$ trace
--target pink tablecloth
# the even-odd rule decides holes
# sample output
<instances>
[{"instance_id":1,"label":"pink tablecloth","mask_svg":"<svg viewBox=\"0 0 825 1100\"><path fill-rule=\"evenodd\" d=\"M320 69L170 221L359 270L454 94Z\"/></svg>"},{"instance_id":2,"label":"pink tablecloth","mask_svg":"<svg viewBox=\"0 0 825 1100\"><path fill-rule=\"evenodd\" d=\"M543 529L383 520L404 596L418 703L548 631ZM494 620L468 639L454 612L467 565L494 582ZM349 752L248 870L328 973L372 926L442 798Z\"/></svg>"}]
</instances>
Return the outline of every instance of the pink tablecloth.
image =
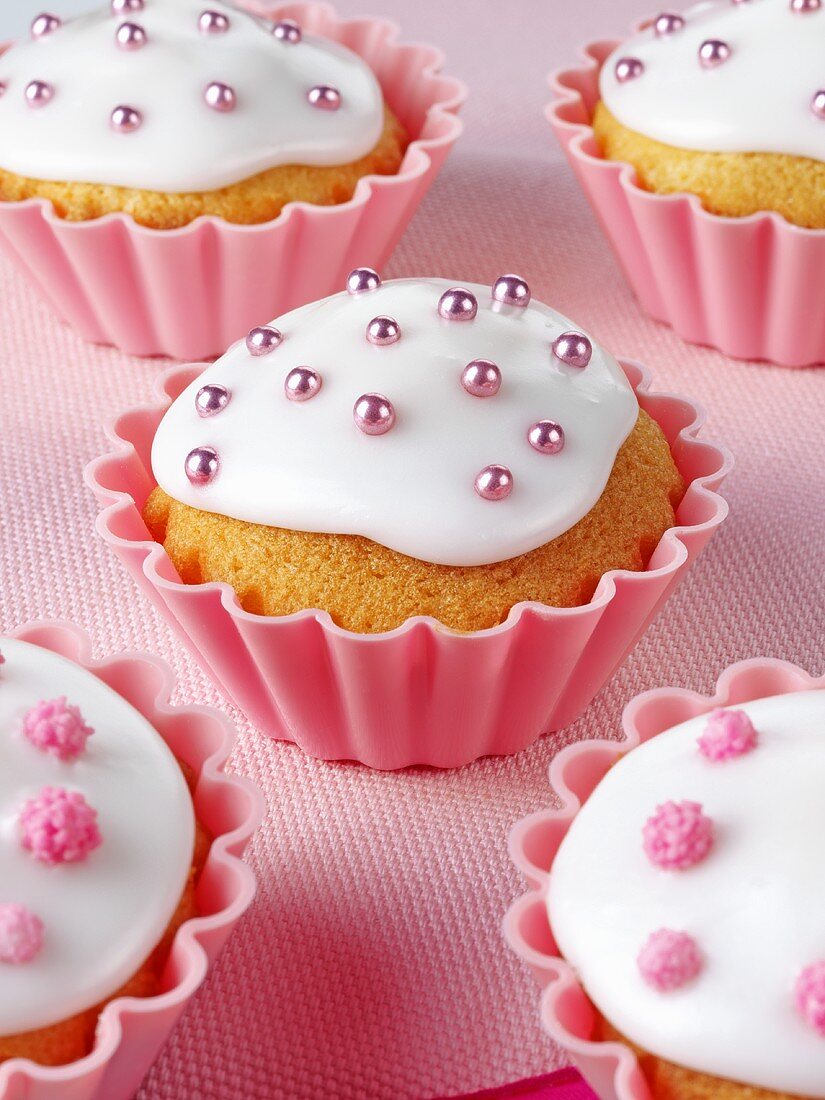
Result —
<instances>
[{"instance_id":1,"label":"pink tablecloth","mask_svg":"<svg viewBox=\"0 0 825 1100\"><path fill-rule=\"evenodd\" d=\"M616 352L648 361L661 387L681 389L707 403L711 430L736 450L739 468L729 483L732 519L633 656L583 720L562 737L546 739L514 760L482 762L457 774L375 775L357 767L316 764L291 747L262 742L202 675L92 533L95 505L81 483L81 466L104 446L100 421L146 397L160 362L126 361L110 350L86 346L58 324L30 291L0 267L0 522L0 630L41 614L69 618L89 629L101 654L136 645L166 657L180 678L180 698L224 706L237 721L242 739L233 763L267 790L270 814L251 852L261 894L141 1091L141 1100L261 1100L275 1097L422 1098L467 1092L547 1072L564 1062L537 1024L537 992L526 970L504 947L499 931L502 914L521 887L505 851L506 831L516 819L548 802L547 762L566 739L618 735L621 707L635 692L673 681L707 691L719 669L733 660L761 653L792 659L822 674L825 621L822 586L825 533L825 373L735 364L710 351L693 349L640 315L542 118L545 71L573 57L580 41L617 33L648 10L644 0L514 0L507 6L479 0L373 0L373 8L399 19L408 38L442 42L452 71L471 83L466 135L396 254L387 275L437 274L484 281L513 268L527 275L535 294L577 319ZM356 14L361 0L342 0L341 8Z\"/></svg>"}]
</instances>

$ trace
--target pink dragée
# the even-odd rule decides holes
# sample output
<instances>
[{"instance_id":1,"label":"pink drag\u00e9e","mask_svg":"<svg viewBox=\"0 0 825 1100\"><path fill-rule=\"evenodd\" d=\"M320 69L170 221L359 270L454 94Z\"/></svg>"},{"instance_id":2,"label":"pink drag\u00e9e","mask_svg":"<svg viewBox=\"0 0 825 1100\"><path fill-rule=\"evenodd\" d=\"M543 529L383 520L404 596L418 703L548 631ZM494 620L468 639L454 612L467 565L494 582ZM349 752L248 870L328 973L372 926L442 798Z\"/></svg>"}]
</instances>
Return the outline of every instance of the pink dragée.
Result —
<instances>
[{"instance_id":1,"label":"pink drag\u00e9e","mask_svg":"<svg viewBox=\"0 0 825 1100\"><path fill-rule=\"evenodd\" d=\"M45 787L33 798L26 800L20 810L19 819L22 846L38 861L51 865L81 862L103 842L97 823L97 813L86 801L81 793L63 788Z\"/></svg>"},{"instance_id":2,"label":"pink drag\u00e9e","mask_svg":"<svg viewBox=\"0 0 825 1100\"><path fill-rule=\"evenodd\" d=\"M758 735L748 715L740 710L726 710L719 708L710 714L706 728L697 742L700 752L710 760L718 762L733 759L751 751L757 746Z\"/></svg>"},{"instance_id":3,"label":"pink drag\u00e9e","mask_svg":"<svg viewBox=\"0 0 825 1100\"><path fill-rule=\"evenodd\" d=\"M712 820L703 813L701 805L691 801L684 801L680 803L668 802L658 806L655 813L645 824L643 831L643 844L645 853L652 863L665 870L685 870L702 861L712 849L714 838L714 828Z\"/></svg>"},{"instance_id":4,"label":"pink drag\u00e9e","mask_svg":"<svg viewBox=\"0 0 825 1100\"><path fill-rule=\"evenodd\" d=\"M21 965L33 961L43 948L44 926L39 917L24 906L16 903L2 903L0 907L0 963L8 963L14 965Z\"/></svg>"}]
</instances>

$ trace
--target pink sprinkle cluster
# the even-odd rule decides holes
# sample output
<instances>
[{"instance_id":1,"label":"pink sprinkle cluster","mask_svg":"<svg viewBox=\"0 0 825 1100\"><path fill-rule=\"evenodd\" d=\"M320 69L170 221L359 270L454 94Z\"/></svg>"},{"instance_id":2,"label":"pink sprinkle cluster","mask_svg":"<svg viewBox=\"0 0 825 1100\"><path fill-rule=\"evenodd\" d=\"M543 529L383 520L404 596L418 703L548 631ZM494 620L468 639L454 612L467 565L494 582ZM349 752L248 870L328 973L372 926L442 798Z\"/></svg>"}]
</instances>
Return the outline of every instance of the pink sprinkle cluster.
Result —
<instances>
[{"instance_id":1,"label":"pink sprinkle cluster","mask_svg":"<svg viewBox=\"0 0 825 1100\"><path fill-rule=\"evenodd\" d=\"M703 813L701 804L689 800L678 803L670 801L657 807L655 814L647 821L643 829L643 848L649 859L658 866L667 870L685 870L697 864L708 855L714 840L714 827L712 819Z\"/></svg>"},{"instance_id":2,"label":"pink sprinkle cluster","mask_svg":"<svg viewBox=\"0 0 825 1100\"><path fill-rule=\"evenodd\" d=\"M704 733L696 740L701 753L711 761L720 762L735 758L752 751L757 746L758 736L756 730L747 714L741 710L730 710L718 708L711 712Z\"/></svg>"},{"instance_id":3,"label":"pink sprinkle cluster","mask_svg":"<svg viewBox=\"0 0 825 1100\"><path fill-rule=\"evenodd\" d=\"M17 965L32 961L43 947L43 923L38 917L21 904L0 904L0 961Z\"/></svg>"},{"instance_id":4,"label":"pink sprinkle cluster","mask_svg":"<svg viewBox=\"0 0 825 1100\"><path fill-rule=\"evenodd\" d=\"M37 860L50 865L80 862L103 842L97 824L97 813L85 800L81 793L63 788L44 787L36 797L26 801L21 808L19 819L22 835L22 844Z\"/></svg>"},{"instance_id":5,"label":"pink sprinkle cluster","mask_svg":"<svg viewBox=\"0 0 825 1100\"><path fill-rule=\"evenodd\" d=\"M65 696L50 701L42 700L29 710L23 721L23 732L27 739L38 749L65 761L73 760L84 751L88 739L94 732L92 728L86 725L78 707L68 703Z\"/></svg>"},{"instance_id":6,"label":"pink sprinkle cluster","mask_svg":"<svg viewBox=\"0 0 825 1100\"><path fill-rule=\"evenodd\" d=\"M795 988L795 1001L797 1009L803 1018L821 1037L825 1038L825 958L806 967L798 977Z\"/></svg>"},{"instance_id":7,"label":"pink sprinkle cluster","mask_svg":"<svg viewBox=\"0 0 825 1100\"><path fill-rule=\"evenodd\" d=\"M660 929L651 935L637 957L638 968L644 981L651 987L660 992L670 992L683 986L696 977L702 969L702 960L697 944L689 934L667 929Z\"/></svg>"}]
</instances>

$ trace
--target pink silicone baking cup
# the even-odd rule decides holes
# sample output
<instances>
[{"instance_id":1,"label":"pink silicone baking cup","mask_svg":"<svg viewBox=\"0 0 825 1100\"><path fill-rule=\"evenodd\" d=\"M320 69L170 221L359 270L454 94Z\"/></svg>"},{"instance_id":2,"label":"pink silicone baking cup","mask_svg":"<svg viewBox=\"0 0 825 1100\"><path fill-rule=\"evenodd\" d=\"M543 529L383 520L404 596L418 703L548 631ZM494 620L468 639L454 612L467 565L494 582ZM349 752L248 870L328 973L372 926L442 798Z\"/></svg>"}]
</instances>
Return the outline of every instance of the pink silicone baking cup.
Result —
<instances>
[{"instance_id":1,"label":"pink silicone baking cup","mask_svg":"<svg viewBox=\"0 0 825 1100\"><path fill-rule=\"evenodd\" d=\"M197 889L197 902L202 915L183 924L176 935L164 975L164 992L152 998L117 998L104 1007L99 1019L94 1050L82 1060L59 1067L43 1067L23 1058L0 1062L0 1100L128 1100L134 1093L237 922L254 899L254 876L240 858L262 816L262 798L249 781L222 771L236 741L231 724L216 711L201 707L170 707L168 703L175 681L167 665L145 654L127 653L103 660L92 660L89 636L70 624L43 621L28 623L10 636L62 655L82 666L122 696L152 724L178 758L188 764L197 775L194 803L197 816L214 838Z\"/></svg>"},{"instance_id":2,"label":"pink silicone baking cup","mask_svg":"<svg viewBox=\"0 0 825 1100\"><path fill-rule=\"evenodd\" d=\"M547 108L548 118L644 311L670 325L688 342L715 347L733 358L768 361L791 368L825 362L825 315L821 308L821 289L825 281L825 231L797 227L775 213L767 212L743 218L720 217L705 210L697 196L684 194L662 195L643 190L631 165L604 159L590 122L600 97L598 82L602 66L619 41L589 43L582 51L585 65L552 73L549 81L557 97Z\"/></svg>"},{"instance_id":3,"label":"pink silicone baking cup","mask_svg":"<svg viewBox=\"0 0 825 1100\"><path fill-rule=\"evenodd\" d=\"M556 854L578 810L616 761L634 748L670 728L717 707L734 707L751 700L825 687L825 675L817 680L796 666L778 660L756 659L732 665L719 678L712 698L674 687L655 690L639 695L625 709L623 717L625 741L594 740L581 742L562 750L550 765L550 783L561 805L531 815L515 826L510 835L510 855L525 877L530 889L512 905L504 921L504 936L514 951L528 964L542 988L541 1021L551 1037L567 1051L600 1100L653 1100L633 1051L619 1042L598 1042L590 1039L597 1015L570 966L558 954L548 919L546 897L549 875Z\"/></svg>"},{"instance_id":4,"label":"pink silicone baking cup","mask_svg":"<svg viewBox=\"0 0 825 1100\"><path fill-rule=\"evenodd\" d=\"M482 756L510 754L577 718L623 659L727 514L727 505L716 492L731 464L726 450L697 438L704 415L687 399L650 392L648 376L637 363L622 363L643 407L660 423L688 487L678 513L678 526L665 533L645 572L611 571L602 578L589 605L560 610L537 603L518 604L501 626L470 634L455 633L431 618L416 617L388 634L356 634L336 626L327 613L313 609L280 618L246 613L227 584L183 585L163 547L151 540L140 511L155 485L150 462L151 443L166 408L203 369L202 364L174 368L157 379L157 403L123 414L108 431L117 449L89 464L85 477L104 509L97 522L97 530L211 674L259 729L273 738L292 741L317 758L356 760L378 769L398 769L412 764L454 768Z\"/></svg>"},{"instance_id":5,"label":"pink silicone baking cup","mask_svg":"<svg viewBox=\"0 0 825 1100\"><path fill-rule=\"evenodd\" d=\"M352 199L339 205L323 207L301 202L289 203L277 219L262 225L242 226L214 217L202 217L180 230L156 230L138 225L131 216L116 213L93 221L70 222L57 217L50 202L39 199L0 204L0 245L64 320L90 342L114 345L127 353L144 356L161 355L190 360L217 356L251 328L291 309L339 290L348 272L357 266L383 267L462 129L456 113L467 95L463 83L439 75L444 56L433 46L399 44L397 26L381 19L340 19L328 3L246 4L268 18L294 17L305 30L341 42L363 57L377 75L387 100L412 137L399 172L389 176L369 175L359 180Z\"/></svg>"}]
</instances>

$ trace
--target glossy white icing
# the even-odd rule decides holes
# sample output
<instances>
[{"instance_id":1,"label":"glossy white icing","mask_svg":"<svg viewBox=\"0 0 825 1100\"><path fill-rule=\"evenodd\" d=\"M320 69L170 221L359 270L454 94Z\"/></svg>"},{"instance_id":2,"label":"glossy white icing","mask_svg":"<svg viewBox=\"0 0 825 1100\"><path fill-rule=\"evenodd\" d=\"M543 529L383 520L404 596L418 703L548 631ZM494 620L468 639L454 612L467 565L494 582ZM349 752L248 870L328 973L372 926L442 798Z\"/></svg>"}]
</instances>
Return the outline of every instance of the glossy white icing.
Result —
<instances>
[{"instance_id":1,"label":"glossy white icing","mask_svg":"<svg viewBox=\"0 0 825 1100\"><path fill-rule=\"evenodd\" d=\"M305 34L297 45L278 40L271 32L272 25L218 0L146 0L145 10L118 17L106 10L71 20L44 38L19 42L0 57L0 81L7 86L0 100L0 167L38 179L84 181L169 192L205 191L226 186L275 166L295 163L316 166L346 164L368 153L377 144L383 125L383 99L375 75L359 57L336 43ZM228 113L210 109L203 98L206 87L216 81L234 88L238 105ZM338 87L343 98L339 110L323 110L309 104L307 94L316 84ZM148 40L142 48L123 50L114 41L118 27L128 21L143 27ZM115 133L109 121L113 111L123 105L141 112L143 122L135 132ZM54 86L52 101L36 110L26 104L25 87L36 79ZM227 32L206 34L199 30L199 15L206 9L225 14L231 22Z\"/></svg>"},{"instance_id":2,"label":"glossy white icing","mask_svg":"<svg viewBox=\"0 0 825 1100\"><path fill-rule=\"evenodd\" d=\"M356 295L343 293L296 310L275 322L284 340L269 356L252 357L242 341L206 370L173 404L158 428L151 456L157 482L173 497L195 507L252 522L300 530L361 535L419 560L468 567L505 560L538 547L568 530L592 508L603 491L620 447L639 415L636 398L617 362L596 345L587 368L570 367L553 358L552 341L574 325L536 300L526 309L492 302L490 287L466 284L478 299L478 314L473 321L444 320L438 313L439 296L454 283L437 278L386 282L379 289ZM381 393L393 404L397 421L385 435L368 436L354 425L353 406L362 394ZM470 395L460 384L465 366L478 357L496 362L503 378L497 395L483 398ZM514 488L505 501L482 500L473 488L478 473L489 464L504 464L512 471ZM208 444L220 454L220 472L209 485L192 486L183 464L189 450ZM542 418L560 422L565 434L564 450L552 456L535 451L527 439L529 428ZM321 375L321 389L309 401L286 401L283 384L290 370L305 365ZM195 394L207 383L223 384L232 392L227 408L206 420L196 413ZM365 339L369 321L384 314L400 323L401 337L389 346L375 346Z\"/></svg>"},{"instance_id":3,"label":"glossy white icing","mask_svg":"<svg viewBox=\"0 0 825 1100\"><path fill-rule=\"evenodd\" d=\"M0 638L5 663L0 671L0 902L23 904L44 922L44 947L34 960L22 965L0 964L0 1035L16 1034L57 1023L110 997L135 973L160 940L176 908L190 870L194 840L194 821L190 796L180 768L160 736L140 714L101 681L68 660L33 645ZM103 843L82 862L50 867L34 860L19 843L17 816L21 802L49 785L80 791L97 813ZM35 748L21 733L23 716L37 701L64 695L77 706L95 731L77 760L66 763Z\"/></svg>"},{"instance_id":4,"label":"glossy white icing","mask_svg":"<svg viewBox=\"0 0 825 1100\"><path fill-rule=\"evenodd\" d=\"M707 718L691 720L633 750L610 770L574 820L553 864L548 899L551 923L561 953L575 967L590 997L608 1020L639 1046L677 1064L742 1083L814 1098L825 1098L825 1040L796 1013L793 1000L793 984L803 968L825 956L825 877L822 873L822 839L825 834L825 691L813 691L760 700L743 705L757 729L760 741L754 751L731 761L712 763L695 745ZM697 800L716 824L716 843L708 858L685 872L658 870L642 852L642 827L658 804L670 800ZM680 990L660 994L644 984L635 961L649 933L663 927L691 934L705 957L701 975Z\"/></svg>"},{"instance_id":5,"label":"glossy white icing","mask_svg":"<svg viewBox=\"0 0 825 1100\"><path fill-rule=\"evenodd\" d=\"M710 0L684 11L685 27L661 38L651 27L626 41L608 58L601 72L600 85L603 101L621 124L651 138L679 148L711 152L759 152L780 153L825 160L825 121L810 108L815 94L825 86L822 58L825 51L825 8L803 13L791 11L789 0L750 0L736 4L728 0ZM727 42L732 52L728 60L712 69L703 68L697 55L701 44L710 38ZM643 75L620 84L615 75L616 61L625 57L637 57L645 65Z\"/></svg>"}]
</instances>

